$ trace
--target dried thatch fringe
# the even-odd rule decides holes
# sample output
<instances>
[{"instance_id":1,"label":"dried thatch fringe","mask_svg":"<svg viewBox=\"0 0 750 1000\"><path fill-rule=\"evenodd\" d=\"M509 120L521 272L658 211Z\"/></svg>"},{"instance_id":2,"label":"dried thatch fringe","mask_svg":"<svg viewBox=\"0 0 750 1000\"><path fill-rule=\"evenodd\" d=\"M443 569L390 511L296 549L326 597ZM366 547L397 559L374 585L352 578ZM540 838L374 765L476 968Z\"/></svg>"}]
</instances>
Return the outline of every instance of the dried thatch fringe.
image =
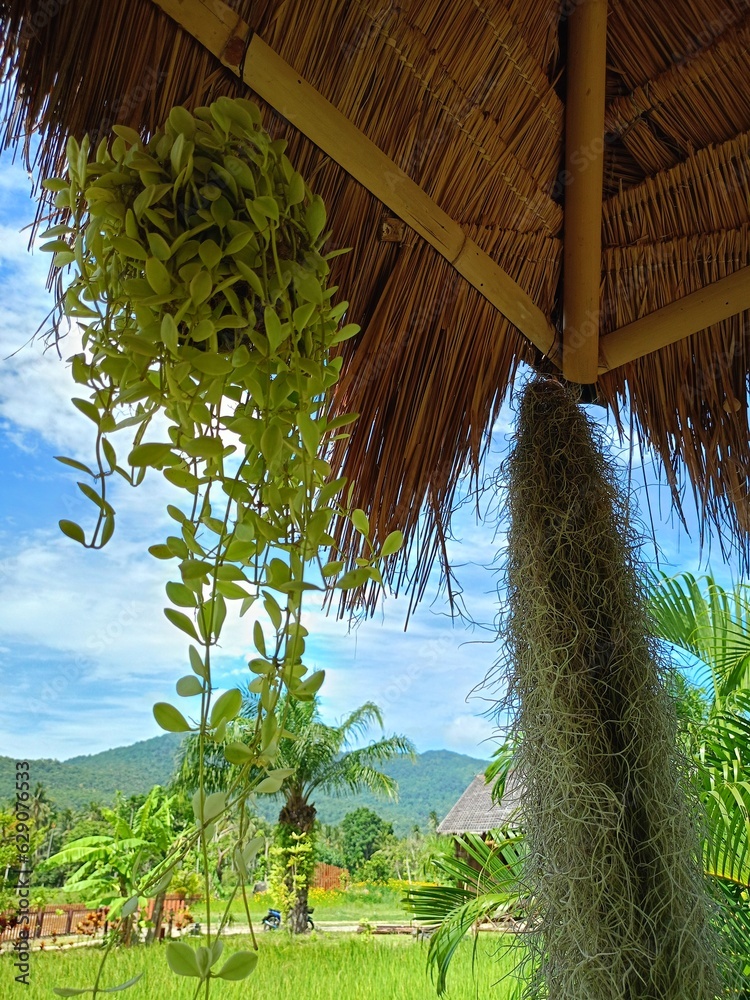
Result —
<instances>
[{"instance_id":1,"label":"dried thatch fringe","mask_svg":"<svg viewBox=\"0 0 750 1000\"><path fill-rule=\"evenodd\" d=\"M520 163L521 154L547 186L557 168L562 122L560 102L500 4L466 6L462 25L456 5L438 6L451 29L444 35L445 57L435 60L426 32L439 23L414 25L398 11L394 28L390 7L333 1L325 4L326 31L310 19L309 5L236 3L239 15L250 20L288 58L468 225L466 230L552 312L559 274L559 244L546 234L560 230L561 211ZM341 403L362 413L361 427L349 451L336 457L356 483L356 502L375 511L373 520L382 533L397 525L408 529L413 547L424 549L419 578L423 583L436 552L435 520L449 507L457 476L469 455L477 463L485 430L528 347L521 337L441 258L409 233L405 247L378 239L383 207L272 111L263 108L271 132L290 138L289 155L326 201L336 244L355 248L335 261L334 278L350 301L350 318L366 326L361 343L347 344L347 396ZM236 81L145 0L98 5L88 0L61 9L60 19L34 33L23 31L23 15L31 5L14 0L1 23L7 71L18 69L19 94L8 133L40 126L47 134L37 167L44 176L57 172L67 131L105 133L114 119L149 132L164 118L173 103L194 104L239 91ZM485 53L478 64L451 46L468 31L476 36L475 50ZM417 537L417 517L422 502L429 502L431 527ZM496 222L506 216L516 228L542 231L520 239ZM497 133L496 114L503 114L507 141ZM495 57L499 72L487 79L487 68ZM367 60L376 66L377 74L363 72ZM539 18L549 16L549 3L540 6ZM50 71L52 66L65 66L64 76Z\"/></svg>"},{"instance_id":2,"label":"dried thatch fringe","mask_svg":"<svg viewBox=\"0 0 750 1000\"><path fill-rule=\"evenodd\" d=\"M699 51L625 97L615 99L608 107L605 126L608 133L619 137L642 168L644 176L670 167L692 154L695 149L728 140L745 130L750 119L750 89L738 85L738 81L750 78L750 17L746 17L739 27L721 36L714 46Z\"/></svg>"},{"instance_id":3,"label":"dried thatch fringe","mask_svg":"<svg viewBox=\"0 0 750 1000\"><path fill-rule=\"evenodd\" d=\"M561 141L563 108L550 75L555 71L559 0L407 0L399 5L377 0L228 0L241 17L381 146L522 283L554 321L558 315ZM356 481L357 497L383 531L402 518L424 555L417 586L438 549L434 521L448 511L458 471L481 454L483 435L528 346L447 263L408 231L403 246L379 239L384 207L260 101L268 129L289 140L289 156L326 201L336 245L355 249L334 261L333 277L350 303L349 318L364 325L362 337L346 345L347 391L340 401L361 411L361 428L337 460ZM690 153L688 143L732 128L746 114L742 100L714 116L710 83L698 84L699 70L732 51L731 32L747 12L748 0L672 0L648 6L637 0L610 0L610 99L629 92L661 74L648 114L666 134L662 144L688 153L686 162L645 181L638 157L659 157L658 141L635 130L607 146L607 189L618 193L605 204L604 240L612 249L743 227L750 223L748 132L713 149ZM149 132L163 122L174 103L192 107L245 89L149 0L76 0L44 13L35 0L6 0L0 7L0 54L5 85L0 96L6 141L41 130L43 140L34 166L37 177L59 173L67 133L105 135L114 121ZM678 394L694 352L712 373L711 351L734 351L740 325L732 322L606 377L603 391L614 405L631 383L638 426L670 465L682 465L715 520L726 514L732 526L744 525L742 481L736 465L742 424L727 430L716 407L725 380L744 407L745 347L718 381L707 410L700 399ZM635 263L606 261L604 307L612 317L628 315L635 303L615 299L638 295L637 309L682 295L692 281L708 280L709 259L682 272L671 252L641 249L653 279L645 292L637 284ZM693 114L666 70L674 59L689 60L673 79L697 73ZM416 536L417 513L423 501L431 506L425 534ZM726 432L729 444L715 458L698 460ZM717 101L729 101L725 77L717 69ZM735 52L733 66L750 75L746 57ZM719 38L721 48L690 60ZM732 265L720 255L715 269Z\"/></svg>"},{"instance_id":4,"label":"dried thatch fringe","mask_svg":"<svg viewBox=\"0 0 750 1000\"><path fill-rule=\"evenodd\" d=\"M729 527L732 537L727 537L727 550L737 543L746 562L750 533L750 427L748 423L748 372L750 368L750 313L742 314L609 373L600 380L600 393L617 414L626 403L631 409L634 428L641 443L652 447L659 456L677 501L685 489L689 490L704 521L713 524L720 533ZM606 251L603 305L605 329L612 330L673 300L675 287L685 295L750 264L750 225L740 230Z\"/></svg>"},{"instance_id":5,"label":"dried thatch fringe","mask_svg":"<svg viewBox=\"0 0 750 1000\"><path fill-rule=\"evenodd\" d=\"M334 456L334 465L355 482L354 501L373 510L371 521L381 537L398 524L414 540L421 506L429 499L425 536L430 541L411 583L417 596L421 595L437 550L434 528L439 514L450 510L458 475L468 462L475 471L482 456L485 428L490 426L511 383L520 358L529 357L524 339L428 247L421 244L404 249L360 343L347 356L339 406L363 414L350 440ZM552 308L560 272L560 243L541 236L521 238L515 233L488 229L468 232L547 310ZM357 538L344 527L342 535L348 545L356 545ZM394 582L398 587L406 582L398 569Z\"/></svg>"}]
</instances>

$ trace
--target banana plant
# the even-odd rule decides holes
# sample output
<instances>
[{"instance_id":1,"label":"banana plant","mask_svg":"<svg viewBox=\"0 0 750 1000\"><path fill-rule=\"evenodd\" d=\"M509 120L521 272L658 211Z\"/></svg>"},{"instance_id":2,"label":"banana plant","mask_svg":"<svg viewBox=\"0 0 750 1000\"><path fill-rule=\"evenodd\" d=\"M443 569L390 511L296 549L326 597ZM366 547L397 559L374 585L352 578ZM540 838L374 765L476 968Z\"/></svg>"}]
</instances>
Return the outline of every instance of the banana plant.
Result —
<instances>
[{"instance_id":1,"label":"banana plant","mask_svg":"<svg viewBox=\"0 0 750 1000\"><path fill-rule=\"evenodd\" d=\"M149 865L162 859L168 851L173 835L172 797L168 796L160 786L155 786L129 823L119 809L102 811L111 826L113 833L80 838L65 846L45 863L49 867L76 865L80 866L66 879L65 891L79 893L91 907L109 907L109 919L124 918L122 932L125 943L130 943L133 929L131 919L138 904L146 901L137 894L138 884Z\"/></svg>"}]
</instances>

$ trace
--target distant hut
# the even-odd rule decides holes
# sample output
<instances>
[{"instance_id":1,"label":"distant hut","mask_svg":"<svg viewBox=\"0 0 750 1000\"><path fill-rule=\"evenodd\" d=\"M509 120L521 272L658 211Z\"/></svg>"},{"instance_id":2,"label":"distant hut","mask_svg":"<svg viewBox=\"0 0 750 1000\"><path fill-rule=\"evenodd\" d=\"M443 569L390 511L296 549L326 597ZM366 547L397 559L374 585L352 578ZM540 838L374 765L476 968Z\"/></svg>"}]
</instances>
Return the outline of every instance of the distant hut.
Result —
<instances>
[{"instance_id":1,"label":"distant hut","mask_svg":"<svg viewBox=\"0 0 750 1000\"><path fill-rule=\"evenodd\" d=\"M499 803L494 802L492 796L492 785L487 784L484 774L477 775L460 797L436 829L440 834L459 835L470 832L478 834L485 838L490 831L502 826L515 823L522 796L519 785L512 772L508 777L503 795Z\"/></svg>"}]
</instances>

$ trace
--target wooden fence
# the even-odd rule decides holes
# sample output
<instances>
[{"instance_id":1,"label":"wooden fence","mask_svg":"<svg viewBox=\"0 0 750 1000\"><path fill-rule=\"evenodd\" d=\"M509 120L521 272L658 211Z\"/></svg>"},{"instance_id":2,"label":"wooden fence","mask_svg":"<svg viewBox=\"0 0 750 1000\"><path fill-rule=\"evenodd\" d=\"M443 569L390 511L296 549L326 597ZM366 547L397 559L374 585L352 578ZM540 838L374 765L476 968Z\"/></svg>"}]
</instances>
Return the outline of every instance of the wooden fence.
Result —
<instances>
[{"instance_id":1,"label":"wooden fence","mask_svg":"<svg viewBox=\"0 0 750 1000\"><path fill-rule=\"evenodd\" d=\"M329 889L337 889L344 888L349 880L349 872L347 869L328 864L320 863L316 863L313 885L314 888Z\"/></svg>"},{"instance_id":2,"label":"wooden fence","mask_svg":"<svg viewBox=\"0 0 750 1000\"><path fill-rule=\"evenodd\" d=\"M0 914L0 943L7 941L16 941L27 929L29 938L34 939L75 934L87 934L104 925L107 917L108 908L104 907L96 910L81 904L52 904L41 908L28 911L29 921L21 924L13 914ZM166 895L164 903L163 920L170 923L169 918L178 912L186 909L186 901L184 897L176 895ZM154 902L150 899L146 917L150 918ZM82 930L87 923L90 930Z\"/></svg>"}]
</instances>

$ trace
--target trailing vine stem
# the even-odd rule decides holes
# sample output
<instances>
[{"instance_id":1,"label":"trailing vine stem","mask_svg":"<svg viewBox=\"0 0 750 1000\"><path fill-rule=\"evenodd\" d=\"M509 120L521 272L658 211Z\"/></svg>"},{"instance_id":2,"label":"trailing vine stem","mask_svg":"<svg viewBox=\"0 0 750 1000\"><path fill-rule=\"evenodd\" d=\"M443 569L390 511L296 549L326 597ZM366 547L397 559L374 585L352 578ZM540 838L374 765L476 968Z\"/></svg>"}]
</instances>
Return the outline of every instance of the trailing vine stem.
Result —
<instances>
[{"instance_id":1,"label":"trailing vine stem","mask_svg":"<svg viewBox=\"0 0 750 1000\"><path fill-rule=\"evenodd\" d=\"M176 975L196 978L196 999L215 979L238 980L250 975L257 961L255 950L236 952L221 965L222 931L238 890L249 916L245 884L260 845L257 837L247 840L247 797L277 792L290 771L275 766L285 718L276 714L280 697L313 700L325 676L305 665L307 631L301 619L305 593L357 587L369 581L382 582L380 565L404 540L397 530L347 572L329 529L334 518L350 518L356 531L367 539L370 525L364 510L346 510L343 479L333 480L328 453L357 415L332 415L329 399L342 367L334 346L359 332L355 324L344 324L347 302L332 303L336 288L328 288L329 256L324 255L326 211L284 154L284 144L265 133L255 104L223 97L205 109L173 108L166 125L145 143L134 130L118 126L112 143L67 142L67 176L46 181L62 219L46 233L54 266L71 277L61 301L62 312L82 328L82 350L71 358L73 380L89 393L73 403L96 427L96 471L71 458L60 460L87 476L78 486L96 508L97 522L92 535L70 519L59 522L62 532L81 545L100 548L114 535L115 511L105 480L116 475L136 487L149 471L159 471L177 492L166 510L178 529L148 551L177 568L167 586L166 618L188 639L189 672L176 682L185 709L162 701L153 707L156 723L169 732L198 734L200 783L192 801L195 823L140 882L135 896L119 903L119 913L134 913L142 894L163 892L176 868L194 847L201 856L207 911L207 942L194 949L182 941L167 944L166 959ZM251 622L250 692L258 696L255 722L240 741L225 738L242 707L242 692L234 687L215 697L215 656L230 609ZM212 931L209 845L218 822L229 822L238 815L233 860L237 884L216 928ZM206 752L213 743L236 768L228 788L206 796Z\"/></svg>"}]
</instances>

